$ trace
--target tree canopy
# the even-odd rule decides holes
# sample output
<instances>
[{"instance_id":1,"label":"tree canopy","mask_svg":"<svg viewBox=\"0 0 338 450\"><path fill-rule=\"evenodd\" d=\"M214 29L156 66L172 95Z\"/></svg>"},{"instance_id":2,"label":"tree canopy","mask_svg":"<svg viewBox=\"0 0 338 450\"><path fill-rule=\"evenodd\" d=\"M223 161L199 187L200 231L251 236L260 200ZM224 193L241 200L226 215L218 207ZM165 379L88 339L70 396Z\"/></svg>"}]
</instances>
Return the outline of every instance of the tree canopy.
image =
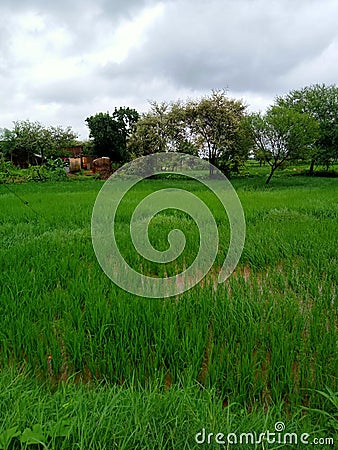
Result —
<instances>
[{"instance_id":1,"label":"tree canopy","mask_svg":"<svg viewBox=\"0 0 338 450\"><path fill-rule=\"evenodd\" d=\"M318 124L316 120L308 114L299 112L291 108L276 105L269 108L265 115L257 114L252 114L248 120L250 121L252 137L255 149L259 150L264 156L271 168L270 173L266 181L268 185L276 169L282 166L285 161L301 158L313 147L318 137Z\"/></svg>"},{"instance_id":2,"label":"tree canopy","mask_svg":"<svg viewBox=\"0 0 338 450\"><path fill-rule=\"evenodd\" d=\"M209 97L203 97L200 101L192 100L187 102L185 106L186 116L186 122L189 128L200 155L207 158L211 164L221 168L230 176L231 164L235 167L234 160L240 161L247 158L249 149L244 138L245 133L245 129L242 124L246 107L241 100L237 100L228 98L224 90L213 91Z\"/></svg>"},{"instance_id":3,"label":"tree canopy","mask_svg":"<svg viewBox=\"0 0 338 450\"><path fill-rule=\"evenodd\" d=\"M268 183L277 168L281 168L288 161L302 159L310 164L310 174L316 165L325 165L327 170L338 157L338 89L336 85L314 84L278 97L264 114L259 113L249 114L245 103L241 100L230 98L226 90L214 90L208 95L199 98L173 101L151 101L149 111L140 115L135 109L127 107L115 107L114 113L100 112L85 119L89 132L89 140L81 144L87 154L98 156L108 156L117 167L134 158L158 152L177 152L195 155L207 160L228 176L239 170L251 153L261 162L267 162L271 167ZM70 127L45 127L39 123L27 120L14 122L13 129L0 129L0 150L4 155L20 165L40 162L50 155L59 156L65 148L76 145L76 135Z\"/></svg>"},{"instance_id":4,"label":"tree canopy","mask_svg":"<svg viewBox=\"0 0 338 450\"><path fill-rule=\"evenodd\" d=\"M87 117L86 122L90 132L90 136L93 140L94 146L94 151L97 156L108 156L113 162L122 163L128 161L130 157L127 150L127 142L132 130L139 118L139 114L135 109L120 107L118 110L117 107L111 115L109 112L105 113L100 112L93 116Z\"/></svg>"},{"instance_id":5,"label":"tree canopy","mask_svg":"<svg viewBox=\"0 0 338 450\"><path fill-rule=\"evenodd\" d=\"M328 168L332 161L338 158L338 87L335 85L326 86L325 84L314 84L298 90L293 90L284 96L277 97L277 104L281 106L292 108L300 112L306 113L312 116L319 123L319 132L315 144L312 149L310 157L311 161L310 172L313 172L314 164L323 164Z\"/></svg>"},{"instance_id":6,"label":"tree canopy","mask_svg":"<svg viewBox=\"0 0 338 450\"><path fill-rule=\"evenodd\" d=\"M73 145L77 136L75 132L70 127L64 128L60 126L54 126L46 127L37 121L33 122L28 120L14 121L12 129L4 129L0 130L1 148L2 152L20 165L27 165L35 161L43 162L45 158L52 156L60 156L64 151L66 147Z\"/></svg>"},{"instance_id":7,"label":"tree canopy","mask_svg":"<svg viewBox=\"0 0 338 450\"><path fill-rule=\"evenodd\" d=\"M235 161L245 160L248 156L249 146L248 135L242 123L246 107L241 101L228 98L225 91L213 91L211 95L195 100L180 101L169 103L163 102L159 104L152 101L150 111L142 116L138 122L133 134L130 139L130 146L134 156L139 156L157 152L174 151L198 155L209 160L211 164L222 168L228 175L236 165Z\"/></svg>"}]
</instances>

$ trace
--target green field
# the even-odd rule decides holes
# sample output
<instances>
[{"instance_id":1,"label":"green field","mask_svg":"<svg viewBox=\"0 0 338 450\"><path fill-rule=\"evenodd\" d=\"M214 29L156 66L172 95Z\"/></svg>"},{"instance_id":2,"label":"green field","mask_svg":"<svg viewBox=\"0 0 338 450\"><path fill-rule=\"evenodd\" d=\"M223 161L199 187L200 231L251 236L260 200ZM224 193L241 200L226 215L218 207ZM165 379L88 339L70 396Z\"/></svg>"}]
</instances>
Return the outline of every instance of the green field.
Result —
<instances>
[{"instance_id":1,"label":"green field","mask_svg":"<svg viewBox=\"0 0 338 450\"><path fill-rule=\"evenodd\" d=\"M336 445L338 433L338 351L337 316L338 179L278 174L267 188L258 168L258 175L234 179L233 184L243 205L247 227L245 248L235 273L223 284L216 285L215 277L227 247L229 233L226 218L211 193L187 180L147 180L136 187L120 212L117 234L121 248L129 262L137 268L143 263L133 252L126 230L133 205L146 194L164 187L179 187L191 191L209 203L220 229L220 253L210 274L194 288L174 298L149 299L133 296L115 286L104 274L97 261L92 247L90 223L93 205L103 182L91 180L0 185L1 280L0 301L0 449L40 448L57 449L130 449L265 448L309 448L281 443L218 445L213 436L210 444L197 444L194 436L204 428L207 433L237 433L273 431L276 421L284 422L287 433L309 433L311 438L333 438ZM159 250L165 250L167 234L173 226L182 227L187 237L187 251L178 264L190 263L198 244L196 225L186 215L163 212L154 218L150 239ZM152 276L163 276L153 264L141 265ZM174 272L175 266L167 266L166 273ZM325 443L317 448L335 448Z\"/></svg>"}]
</instances>

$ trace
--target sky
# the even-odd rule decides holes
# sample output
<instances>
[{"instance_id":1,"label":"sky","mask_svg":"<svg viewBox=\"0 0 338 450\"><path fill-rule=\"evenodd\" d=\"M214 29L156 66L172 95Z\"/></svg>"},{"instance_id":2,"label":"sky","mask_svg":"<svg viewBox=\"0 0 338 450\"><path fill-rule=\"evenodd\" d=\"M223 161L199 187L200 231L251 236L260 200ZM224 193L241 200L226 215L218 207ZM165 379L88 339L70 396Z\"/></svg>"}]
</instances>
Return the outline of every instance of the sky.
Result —
<instances>
[{"instance_id":1,"label":"sky","mask_svg":"<svg viewBox=\"0 0 338 450\"><path fill-rule=\"evenodd\" d=\"M249 111L263 111L272 104L276 96L315 83L336 84L338 79L338 0L122 0L27 0L0 0L0 128L10 128L15 120L36 120L47 126L54 125L71 126L81 139L87 139L89 133L84 119L99 112L113 112L115 107L128 106L145 113L149 108L149 101L167 101L199 97L210 94L212 89L227 89L229 97L243 100L248 106Z\"/></svg>"}]
</instances>

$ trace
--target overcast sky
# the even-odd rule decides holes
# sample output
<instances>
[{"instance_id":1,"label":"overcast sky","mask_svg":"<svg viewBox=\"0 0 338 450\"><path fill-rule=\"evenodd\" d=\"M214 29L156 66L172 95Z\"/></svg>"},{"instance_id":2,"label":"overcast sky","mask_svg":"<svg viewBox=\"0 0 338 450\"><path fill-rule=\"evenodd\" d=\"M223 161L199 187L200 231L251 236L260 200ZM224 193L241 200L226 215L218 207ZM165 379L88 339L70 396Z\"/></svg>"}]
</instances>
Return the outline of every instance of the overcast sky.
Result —
<instances>
[{"instance_id":1,"label":"overcast sky","mask_svg":"<svg viewBox=\"0 0 338 450\"><path fill-rule=\"evenodd\" d=\"M70 125L83 139L89 137L84 118L101 111L113 111L115 106L131 106L144 113L148 108L149 100L172 100L199 96L210 93L212 89L228 88L229 96L243 99L253 111L263 110L273 102L275 96L312 83L336 84L338 79L338 0L171 0L167 1L147 0L0 0L0 128L11 127L14 120L28 119L41 121L45 125Z\"/></svg>"}]
</instances>

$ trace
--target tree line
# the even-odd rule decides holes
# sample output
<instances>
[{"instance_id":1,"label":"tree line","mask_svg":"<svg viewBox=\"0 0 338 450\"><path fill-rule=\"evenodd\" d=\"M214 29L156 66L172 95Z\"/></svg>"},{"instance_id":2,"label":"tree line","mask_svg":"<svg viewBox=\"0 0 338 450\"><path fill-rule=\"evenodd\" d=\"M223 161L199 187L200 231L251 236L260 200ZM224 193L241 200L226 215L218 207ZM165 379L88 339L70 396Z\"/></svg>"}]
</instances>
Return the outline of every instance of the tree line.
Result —
<instances>
[{"instance_id":1,"label":"tree line","mask_svg":"<svg viewBox=\"0 0 338 450\"><path fill-rule=\"evenodd\" d=\"M326 171L338 157L338 89L336 85L317 84L291 91L283 96L278 96L265 113L249 113L247 105L241 100L230 98L225 90L213 90L211 94L198 99L190 99L171 102L150 102L149 112L140 114L133 108L125 107L115 108L113 113L99 113L86 118L90 140L84 144L86 153L98 156L109 156L116 167L135 158L157 152L177 151L194 155L204 158L229 176L240 169L250 156L270 165L270 173L265 182L269 183L275 171L289 161L303 161L309 163L309 173L312 174L316 165L326 166ZM46 128L37 122L19 121L14 123L13 129L0 129L1 152L9 158L23 159L31 163L39 158L41 162L48 156L63 156L66 148L78 143L76 134L71 128L53 127Z\"/></svg>"}]
</instances>

